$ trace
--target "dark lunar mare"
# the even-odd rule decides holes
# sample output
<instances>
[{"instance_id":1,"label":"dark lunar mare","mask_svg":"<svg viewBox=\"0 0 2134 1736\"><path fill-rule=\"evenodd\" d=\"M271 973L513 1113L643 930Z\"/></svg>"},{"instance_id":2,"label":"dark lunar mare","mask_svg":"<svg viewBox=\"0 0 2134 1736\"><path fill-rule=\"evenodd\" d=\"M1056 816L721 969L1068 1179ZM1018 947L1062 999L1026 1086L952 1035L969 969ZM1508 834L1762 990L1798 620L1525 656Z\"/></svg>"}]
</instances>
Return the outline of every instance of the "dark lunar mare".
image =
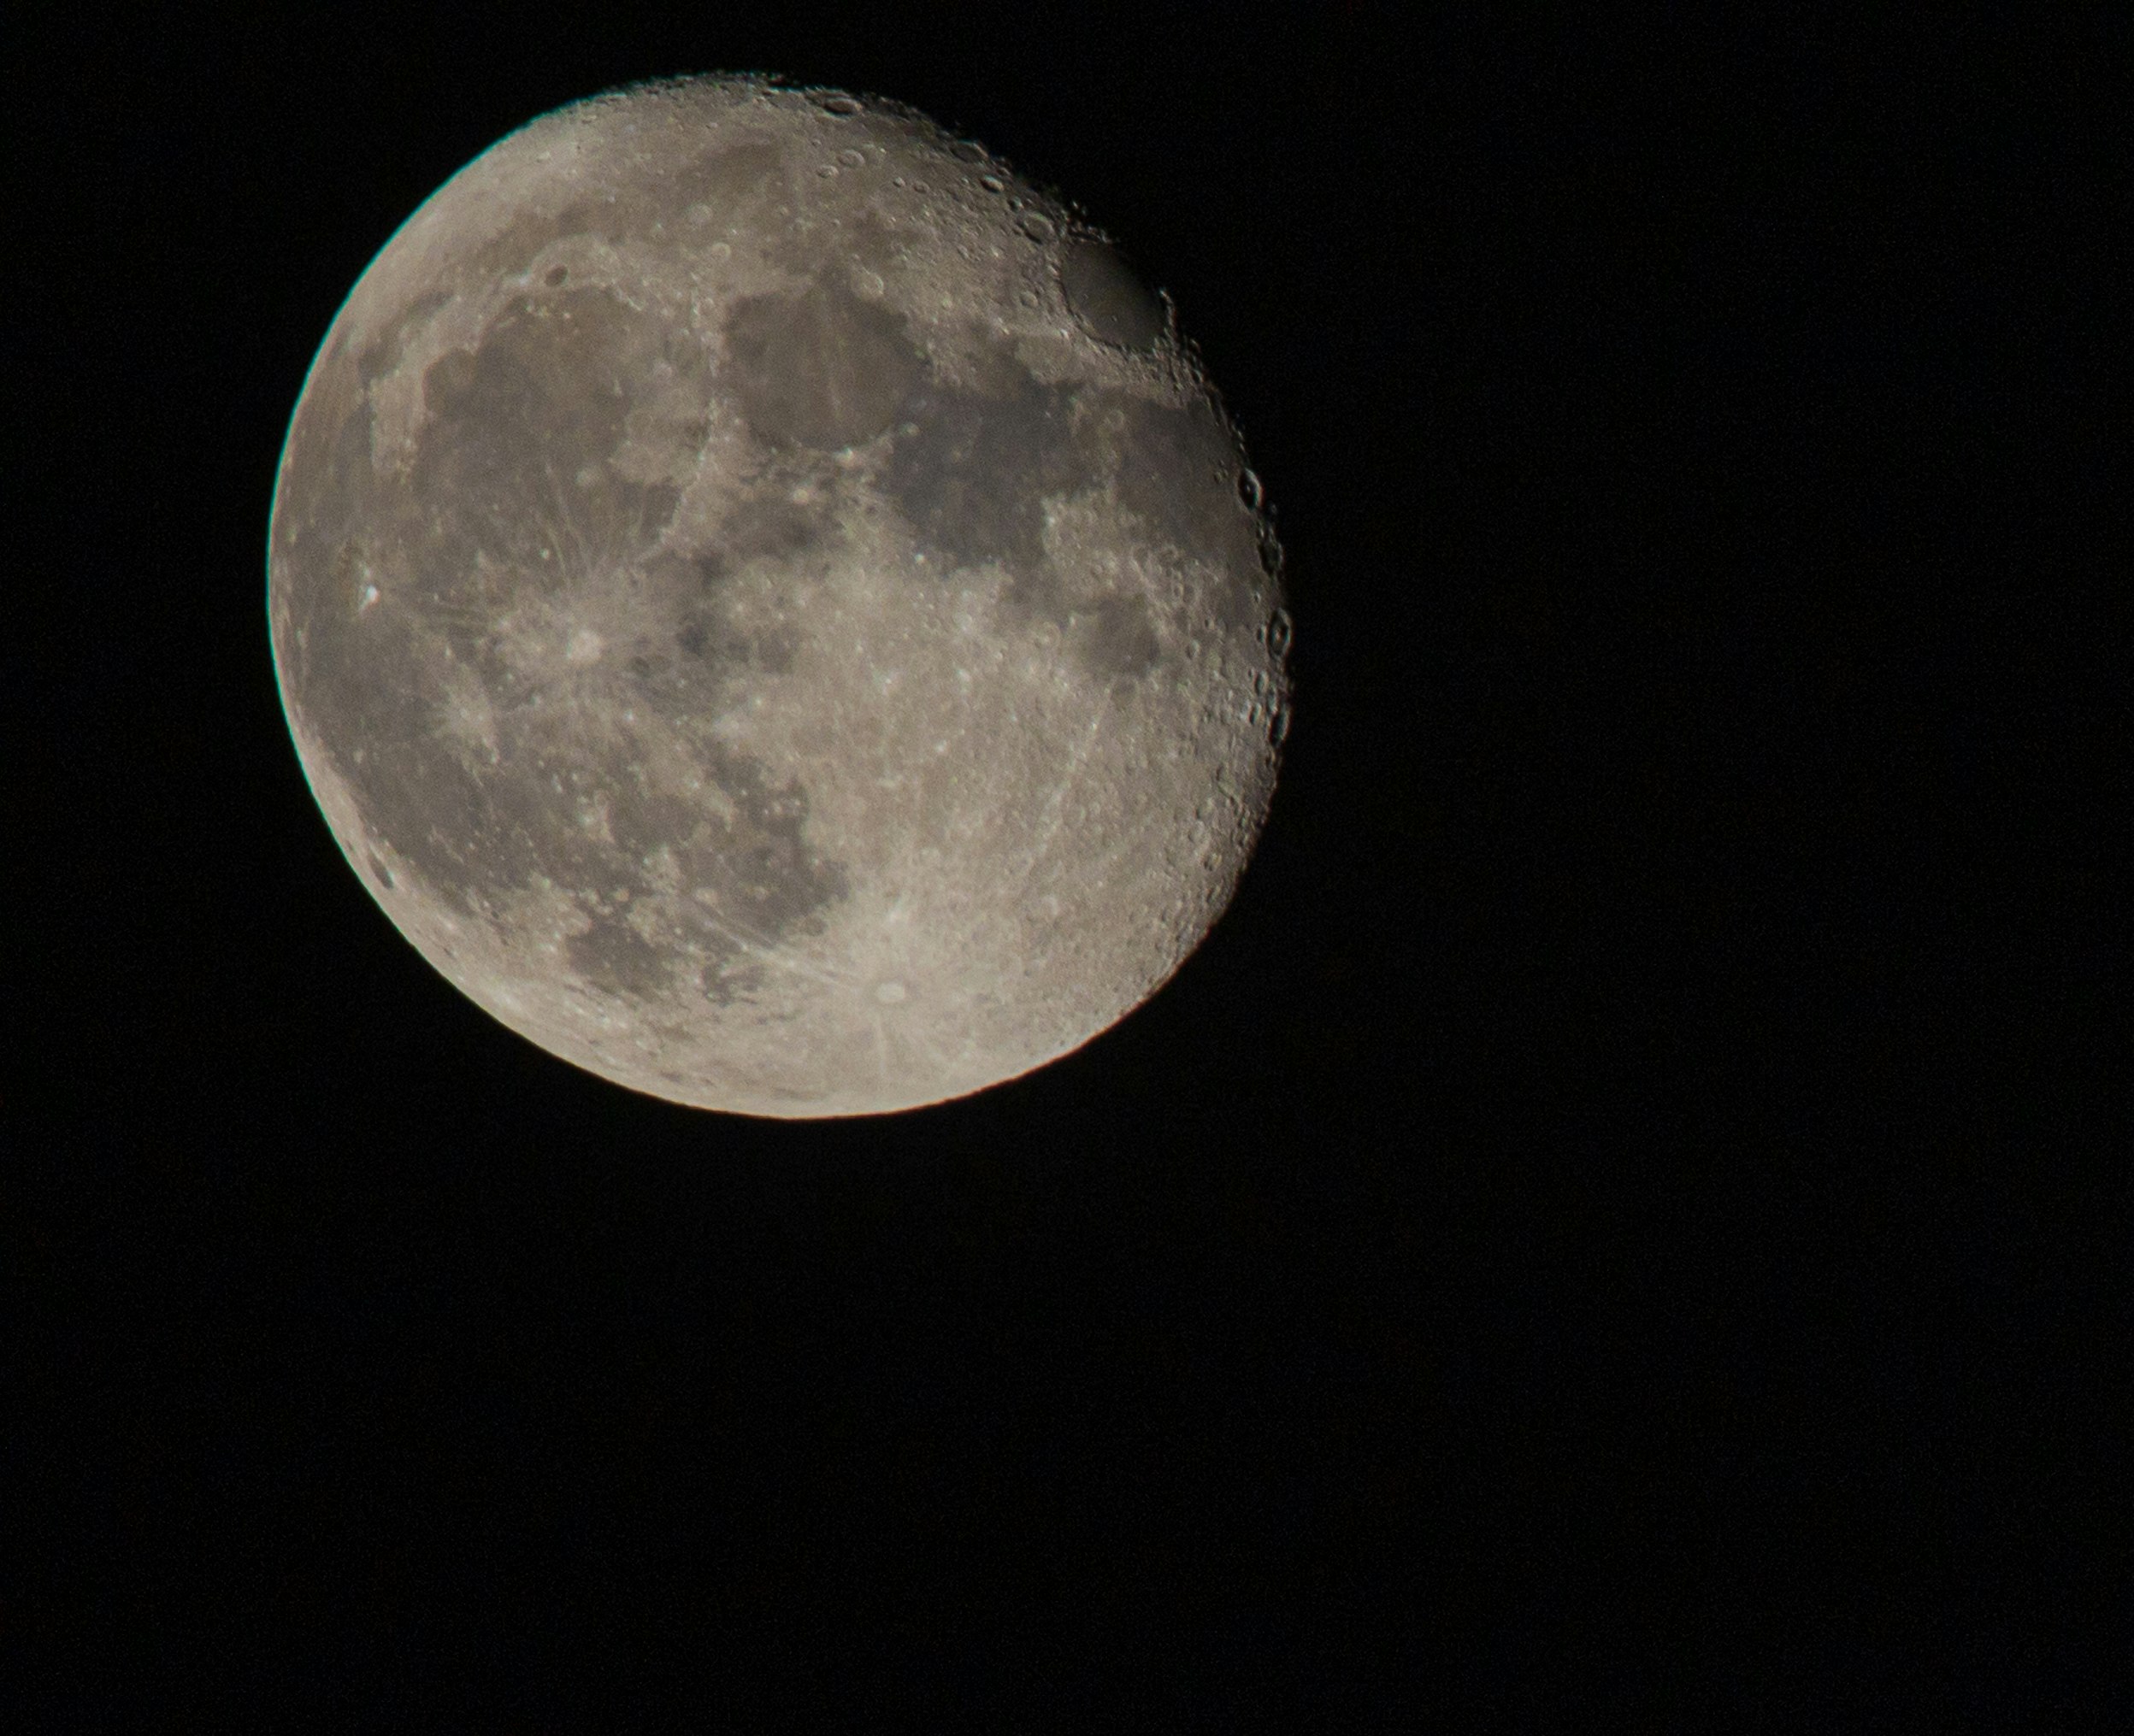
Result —
<instances>
[{"instance_id":1,"label":"dark lunar mare","mask_svg":"<svg viewBox=\"0 0 2134 1736\"><path fill-rule=\"evenodd\" d=\"M732 308L725 326L726 378L752 433L773 448L795 446L832 451L864 442L888 428L923 370L922 358L910 341L901 315L861 299L843 285L824 278L798 294L746 297Z\"/></svg>"},{"instance_id":2,"label":"dark lunar mare","mask_svg":"<svg viewBox=\"0 0 2134 1736\"><path fill-rule=\"evenodd\" d=\"M1044 559L1042 497L1092 485L1099 480L1073 438L1071 391L1040 383L1010 355L995 356L982 390L959 389L929 377L912 393L905 409L906 427L897 438L879 479L884 492L898 504L937 576L958 567L995 562L1027 586L1035 582Z\"/></svg>"},{"instance_id":3,"label":"dark lunar mare","mask_svg":"<svg viewBox=\"0 0 2134 1736\"><path fill-rule=\"evenodd\" d=\"M1229 556L1229 571L1247 572L1258 557L1248 514L1240 511L1234 483L1243 460L1234 435L1212 400L1173 409L1116 390L1040 383L1003 340L986 347L958 383L946 378L911 335L904 318L822 279L797 296L762 295L738 303L726 326L724 375L752 433L770 453L836 451L897 428L875 481L912 531L924 579L992 562L1010 574L1009 608L1023 620L1046 620L1067 632L1071 650L1099 680L1139 678L1156 667L1163 650L1145 600L1136 595L1071 595L1045 556L1044 500L1106 487L1145 543ZM1162 332L1162 308L1107 247L1083 241L1069 253L1070 276L1091 321L1111 340L1146 345ZM1253 603L1248 586L1239 582L1224 600L1224 625L1242 625Z\"/></svg>"},{"instance_id":4,"label":"dark lunar mare","mask_svg":"<svg viewBox=\"0 0 2134 1736\"><path fill-rule=\"evenodd\" d=\"M678 498L671 485L635 482L608 464L661 361L708 401L710 363L693 341L598 291L569 287L568 278L510 303L473 349L447 352L423 376L427 421L405 474L380 474L372 465L372 412L346 358L330 355L292 433L292 477L314 485L283 504L285 593L299 600L303 643L281 645L293 712L328 750L371 838L388 846L439 897L487 922L542 880L578 894L592 927L565 944L582 979L610 992L662 992L692 946L707 959L698 986L717 1002L745 996L758 982L750 951L815 929L847 889L845 869L809 848L805 790L772 783L758 762L710 742L695 750L699 772L726 797L724 819L703 800L654 790L621 712L641 704L669 718L716 715L724 688L752 670L789 668L793 647L775 634L733 633L718 607L722 584L753 558L800 556L819 534L799 509L768 495L743 501L709 545L679 560L656 552ZM547 684L512 664L498 628L516 609L568 601L571 586L642 586L645 618L669 624L624 647L621 668L560 673ZM480 680L496 733L495 764L447 725L453 678ZM645 860L662 851L685 896L654 912Z\"/></svg>"},{"instance_id":5,"label":"dark lunar mare","mask_svg":"<svg viewBox=\"0 0 2134 1736\"><path fill-rule=\"evenodd\" d=\"M1257 555L1250 515L1240 510L1233 480L1242 462L1235 436L1212 402L1169 408L1115 389L1040 383L1004 344L995 346L975 385L952 385L930 372L911 391L879 484L911 526L927 573L938 579L959 568L993 562L1011 575L1006 605L1022 621L1047 621L1064 630L1083 667L1101 681L1148 674L1163 653L1145 598L1129 593L1080 594L1070 589L1044 551L1045 497L1106 491L1121 513L1122 541L1159 552L1191 550L1223 558L1231 574L1249 572ZM1225 587L1218 603L1224 626L1245 626L1255 602L1249 585L1239 579Z\"/></svg>"}]
</instances>

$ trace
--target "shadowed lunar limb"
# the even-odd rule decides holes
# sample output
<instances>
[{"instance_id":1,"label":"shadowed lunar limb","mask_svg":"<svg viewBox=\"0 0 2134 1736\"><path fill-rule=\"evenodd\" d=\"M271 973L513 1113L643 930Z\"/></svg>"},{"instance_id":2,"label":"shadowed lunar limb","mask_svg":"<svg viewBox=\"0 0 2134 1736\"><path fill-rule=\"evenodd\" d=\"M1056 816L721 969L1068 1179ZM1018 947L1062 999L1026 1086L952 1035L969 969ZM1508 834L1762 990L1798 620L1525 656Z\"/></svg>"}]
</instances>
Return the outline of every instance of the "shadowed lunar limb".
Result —
<instances>
[{"instance_id":1,"label":"shadowed lunar limb","mask_svg":"<svg viewBox=\"0 0 2134 1736\"><path fill-rule=\"evenodd\" d=\"M944 1100L1014 1076L1083 1044L1160 986L1221 912L1266 812L1288 687L1276 561L1237 438L1158 302L1111 249L1001 166L908 110L746 79L642 86L556 111L497 144L439 189L370 266L328 332L291 423L270 522L269 619L285 710L320 805L374 897L437 969L499 1020L565 1059L634 1089L702 1106L783 1117L870 1113Z\"/></svg>"},{"instance_id":2,"label":"shadowed lunar limb","mask_svg":"<svg viewBox=\"0 0 2134 1736\"><path fill-rule=\"evenodd\" d=\"M1166 331L1167 319L1162 304L1111 244L1092 237L1071 240L1063 250L1059 276L1065 300L1076 315L1100 341L1134 350L1151 350Z\"/></svg>"}]
</instances>

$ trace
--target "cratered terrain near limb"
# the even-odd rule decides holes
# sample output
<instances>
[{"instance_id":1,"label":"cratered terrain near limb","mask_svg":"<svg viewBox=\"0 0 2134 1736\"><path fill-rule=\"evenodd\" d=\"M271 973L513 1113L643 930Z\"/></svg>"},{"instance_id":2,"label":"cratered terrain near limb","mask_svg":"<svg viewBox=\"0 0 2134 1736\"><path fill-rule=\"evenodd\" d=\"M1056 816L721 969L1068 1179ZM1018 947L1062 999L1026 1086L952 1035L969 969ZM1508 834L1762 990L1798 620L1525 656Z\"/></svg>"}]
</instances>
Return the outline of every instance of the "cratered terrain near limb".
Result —
<instances>
[{"instance_id":1,"label":"cratered terrain near limb","mask_svg":"<svg viewBox=\"0 0 2134 1736\"><path fill-rule=\"evenodd\" d=\"M305 774L344 851L394 924L442 974L499 1021L556 1055L625 1086L688 1105L786 1118L893 1111L976 1092L1076 1050L1170 977L1225 906L1266 815L1288 710L1287 637L1275 542L1237 437L1169 313L1076 211L909 109L756 79L705 78L634 87L557 110L497 144L423 203L362 275L310 368L283 453L269 528L269 621L282 699Z\"/></svg>"}]
</instances>

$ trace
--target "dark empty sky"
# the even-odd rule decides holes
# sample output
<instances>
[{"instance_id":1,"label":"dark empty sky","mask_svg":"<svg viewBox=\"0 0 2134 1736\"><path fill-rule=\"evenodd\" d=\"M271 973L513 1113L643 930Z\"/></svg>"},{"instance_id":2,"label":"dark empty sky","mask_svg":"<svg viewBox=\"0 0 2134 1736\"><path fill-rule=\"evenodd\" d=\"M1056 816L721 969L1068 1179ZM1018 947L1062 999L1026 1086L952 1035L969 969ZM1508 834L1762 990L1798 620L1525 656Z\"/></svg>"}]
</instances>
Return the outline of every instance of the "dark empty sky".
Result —
<instances>
[{"instance_id":1,"label":"dark empty sky","mask_svg":"<svg viewBox=\"0 0 2134 1736\"><path fill-rule=\"evenodd\" d=\"M2109 143L2078 118L2115 44L2003 26L1530 21L1518 9L702 8L346 12L239 30L188 16L32 21L10 75L9 160L32 185L10 225L11 628L0 653L9 851L0 1080L8 1494L27 1572L0 1616L46 1662L9 1686L26 1730L192 1710L432 1727L480 1715L559 1727L670 1698L746 1729L897 1711L946 1727L1546 1727L1634 1698L1783 1728L1986 1721L2125 1704L2072 1572L2116 1502L2103 1400L2127 1327L2125 1183L2097 1160L2115 955L2079 912L2107 884L2090 826L2124 786L2125 715L2093 709L2109 644L2087 614L2109 397L2094 365ZM306 366L348 286L416 203L500 134L552 105L638 76L736 68L881 92L925 109L1081 201L1171 293L1244 430L1287 544L1299 691L1283 782L1257 862L1209 943L1157 999L1077 1056L1007 1088L917 1115L811 1127L701 1116L620 1092L532 1050L450 991L394 933L338 856L288 745L267 652L262 542L275 459Z\"/></svg>"}]
</instances>

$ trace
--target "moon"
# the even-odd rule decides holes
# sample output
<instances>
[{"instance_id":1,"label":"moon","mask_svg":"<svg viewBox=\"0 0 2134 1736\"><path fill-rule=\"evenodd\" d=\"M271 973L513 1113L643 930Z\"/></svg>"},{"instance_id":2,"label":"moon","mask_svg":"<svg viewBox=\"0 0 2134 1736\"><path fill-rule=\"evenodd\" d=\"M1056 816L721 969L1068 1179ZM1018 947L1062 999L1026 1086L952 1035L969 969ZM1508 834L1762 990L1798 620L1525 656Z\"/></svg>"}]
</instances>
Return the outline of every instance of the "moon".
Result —
<instances>
[{"instance_id":1,"label":"moon","mask_svg":"<svg viewBox=\"0 0 2134 1736\"><path fill-rule=\"evenodd\" d=\"M885 1113L952 1099L1020 1075L1082 1046L1160 987L1227 904L1267 815L1290 703L1279 549L1238 435L1172 315L1077 209L905 106L758 78L710 77L634 86L554 110L494 144L425 201L368 266L338 314L303 385L278 471L268 536L270 640L283 708L306 778L343 852L392 922L439 973L496 1019L557 1056L631 1090L710 1109L787 1119Z\"/></svg>"}]
</instances>

